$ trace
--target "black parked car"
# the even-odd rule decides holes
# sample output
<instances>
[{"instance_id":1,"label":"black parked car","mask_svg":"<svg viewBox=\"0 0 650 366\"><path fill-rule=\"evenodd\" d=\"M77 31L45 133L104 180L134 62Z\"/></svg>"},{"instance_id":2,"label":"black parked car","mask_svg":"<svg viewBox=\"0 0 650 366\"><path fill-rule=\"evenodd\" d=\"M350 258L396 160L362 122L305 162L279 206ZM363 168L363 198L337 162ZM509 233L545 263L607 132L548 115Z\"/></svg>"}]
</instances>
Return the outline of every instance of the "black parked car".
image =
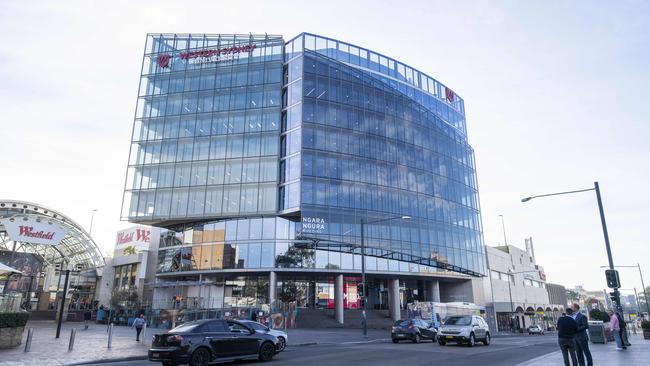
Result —
<instances>
[{"instance_id":1,"label":"black parked car","mask_svg":"<svg viewBox=\"0 0 650 366\"><path fill-rule=\"evenodd\" d=\"M257 332L253 329L237 321L225 320L203 320L185 323L165 333L153 335L152 347L148 352L148 360L161 362L165 366L171 366L189 363L190 366L204 366L216 361L227 361L249 359L258 359L262 361L270 361L277 352L278 342L276 337L269 334Z\"/></svg>"},{"instance_id":2,"label":"black parked car","mask_svg":"<svg viewBox=\"0 0 650 366\"><path fill-rule=\"evenodd\" d=\"M407 320L400 320L395 323L391 331L391 336L393 343L397 343L401 340L410 340L415 343L418 343L422 340L428 339L436 342L437 331L433 325L420 319L409 319Z\"/></svg>"}]
</instances>

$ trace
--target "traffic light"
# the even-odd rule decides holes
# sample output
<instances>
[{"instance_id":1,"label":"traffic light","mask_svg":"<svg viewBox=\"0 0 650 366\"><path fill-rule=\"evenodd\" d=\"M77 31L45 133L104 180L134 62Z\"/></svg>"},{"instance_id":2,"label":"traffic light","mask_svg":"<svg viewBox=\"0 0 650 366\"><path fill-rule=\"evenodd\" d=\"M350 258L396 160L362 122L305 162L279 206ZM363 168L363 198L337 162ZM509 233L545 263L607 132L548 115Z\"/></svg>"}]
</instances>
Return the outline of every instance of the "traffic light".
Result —
<instances>
[{"instance_id":1,"label":"traffic light","mask_svg":"<svg viewBox=\"0 0 650 366\"><path fill-rule=\"evenodd\" d=\"M611 301L613 302L615 308L618 308L616 307L620 306L620 298L618 290L616 290L614 291L609 293Z\"/></svg>"},{"instance_id":2,"label":"traffic light","mask_svg":"<svg viewBox=\"0 0 650 366\"><path fill-rule=\"evenodd\" d=\"M364 288L363 283L358 283L357 286L357 293L358 297L364 298Z\"/></svg>"},{"instance_id":3,"label":"traffic light","mask_svg":"<svg viewBox=\"0 0 650 366\"><path fill-rule=\"evenodd\" d=\"M606 276L607 286L610 288L620 288L620 281L618 273L618 271L613 269L607 269L606 272Z\"/></svg>"}]
</instances>

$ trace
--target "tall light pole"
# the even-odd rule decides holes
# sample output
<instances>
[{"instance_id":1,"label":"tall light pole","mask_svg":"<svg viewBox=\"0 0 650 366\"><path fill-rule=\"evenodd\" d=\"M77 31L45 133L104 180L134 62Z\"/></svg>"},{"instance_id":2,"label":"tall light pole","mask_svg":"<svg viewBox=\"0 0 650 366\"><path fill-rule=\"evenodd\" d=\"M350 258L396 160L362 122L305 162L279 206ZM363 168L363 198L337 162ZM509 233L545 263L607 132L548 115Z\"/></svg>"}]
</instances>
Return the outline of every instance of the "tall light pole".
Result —
<instances>
[{"instance_id":1,"label":"tall light pole","mask_svg":"<svg viewBox=\"0 0 650 366\"><path fill-rule=\"evenodd\" d=\"M507 240L505 225L504 220L504 216L500 214L499 216L501 219L503 234L504 239L504 243L506 246L508 245Z\"/></svg>"},{"instance_id":2,"label":"tall light pole","mask_svg":"<svg viewBox=\"0 0 650 366\"><path fill-rule=\"evenodd\" d=\"M99 209L93 209L91 215L91 219L89 229L89 235L93 234L92 233L93 224L95 212L99 211L97 210Z\"/></svg>"},{"instance_id":3,"label":"tall light pole","mask_svg":"<svg viewBox=\"0 0 650 366\"><path fill-rule=\"evenodd\" d=\"M365 224L373 224L381 222L394 220L399 219L406 220L411 219L411 216L397 216L388 218L365 222L363 218L361 218L360 223L361 249L362 280L362 317L363 337L367 337L367 316L366 312L367 296L366 284L365 261Z\"/></svg>"},{"instance_id":4,"label":"tall light pole","mask_svg":"<svg viewBox=\"0 0 650 366\"><path fill-rule=\"evenodd\" d=\"M605 243L607 255L608 257L609 269L614 270L614 265L610 245L602 201L598 182L596 181L593 188L578 190L562 192L532 196L521 199L521 202L527 202L535 198L569 194L584 192L589 191L595 191L598 204L601 222ZM621 307L620 302L620 294L618 288L614 288L614 295L619 311Z\"/></svg>"},{"instance_id":5,"label":"tall light pole","mask_svg":"<svg viewBox=\"0 0 650 366\"><path fill-rule=\"evenodd\" d=\"M509 295L511 311L511 316L515 315L514 314L514 307L512 298L511 285L511 278L513 283L514 281L514 276L515 274L519 274L531 272L536 272L538 271L527 270L529 271L512 272L512 268L508 268L508 281Z\"/></svg>"}]
</instances>

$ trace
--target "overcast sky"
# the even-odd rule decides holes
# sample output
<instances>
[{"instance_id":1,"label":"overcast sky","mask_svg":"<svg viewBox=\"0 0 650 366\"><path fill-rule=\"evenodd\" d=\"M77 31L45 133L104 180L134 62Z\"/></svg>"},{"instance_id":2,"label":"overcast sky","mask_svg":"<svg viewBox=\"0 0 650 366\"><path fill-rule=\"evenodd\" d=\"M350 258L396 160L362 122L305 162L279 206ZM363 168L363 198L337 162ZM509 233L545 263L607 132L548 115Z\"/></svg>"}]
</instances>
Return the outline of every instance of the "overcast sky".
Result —
<instances>
[{"instance_id":1,"label":"overcast sky","mask_svg":"<svg viewBox=\"0 0 650 366\"><path fill-rule=\"evenodd\" d=\"M595 180L600 181L615 263L628 265L640 262L650 283L650 242L646 226L650 224L649 96L650 74L650 4L643 1L426 1L321 1L319 8L306 1L118 1L2 1L0 5L0 151L3 173L0 182L0 198L26 200L61 211L88 228L92 210L98 208L92 234L105 252L111 252L117 230L130 226L119 218L145 36L146 32L249 33L282 34L287 40L304 30L343 40L389 55L442 81L465 99L470 144L475 148L485 241L490 246L504 243L500 214L504 215L508 243L523 247L523 238L533 236L537 261L546 268L547 280L571 287L580 283L591 289L604 289L604 274L599 266L607 263L596 198L592 192L521 202L523 196L592 187ZM638 272L624 268L621 272L622 288L641 288Z\"/></svg>"}]
</instances>

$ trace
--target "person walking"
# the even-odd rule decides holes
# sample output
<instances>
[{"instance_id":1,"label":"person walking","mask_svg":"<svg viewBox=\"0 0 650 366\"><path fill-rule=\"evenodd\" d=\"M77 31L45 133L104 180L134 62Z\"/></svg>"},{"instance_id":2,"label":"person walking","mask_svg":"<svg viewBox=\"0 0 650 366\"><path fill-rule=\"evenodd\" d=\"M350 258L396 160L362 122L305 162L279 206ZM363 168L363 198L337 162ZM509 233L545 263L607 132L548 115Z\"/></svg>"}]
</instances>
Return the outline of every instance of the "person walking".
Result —
<instances>
[{"instance_id":1,"label":"person walking","mask_svg":"<svg viewBox=\"0 0 650 366\"><path fill-rule=\"evenodd\" d=\"M90 322L92 318L92 313L90 309L88 307L84 312L84 318L85 328L83 329L87 330L89 327Z\"/></svg>"},{"instance_id":2,"label":"person walking","mask_svg":"<svg viewBox=\"0 0 650 366\"><path fill-rule=\"evenodd\" d=\"M570 353L572 364L573 366L577 366L578 364L576 352L575 338L577 333L578 325L576 321L572 317L574 311L570 308L566 308L566 315L561 316L558 320L557 324L558 334L558 343L561 350L565 366L572 366L569 362L569 355Z\"/></svg>"},{"instance_id":3,"label":"person walking","mask_svg":"<svg viewBox=\"0 0 650 366\"><path fill-rule=\"evenodd\" d=\"M617 314L615 314L613 310L609 310L608 313L610 317L610 327L616 343L616 350L623 351L626 347L623 346L621 336L620 329L620 322L618 317Z\"/></svg>"},{"instance_id":4,"label":"person walking","mask_svg":"<svg viewBox=\"0 0 650 366\"><path fill-rule=\"evenodd\" d=\"M576 302L572 306L574 313L574 319L578 325L577 332L575 338L577 358L580 366L585 366L585 357L587 366L593 366L593 362L589 347L589 340L588 336L587 331L589 327L587 317L579 311L580 307Z\"/></svg>"},{"instance_id":5,"label":"person walking","mask_svg":"<svg viewBox=\"0 0 650 366\"><path fill-rule=\"evenodd\" d=\"M134 320L132 327L135 327L136 331L136 341L139 342L139 337L145 323L144 315L143 314L139 314L141 315L135 319Z\"/></svg>"}]
</instances>

